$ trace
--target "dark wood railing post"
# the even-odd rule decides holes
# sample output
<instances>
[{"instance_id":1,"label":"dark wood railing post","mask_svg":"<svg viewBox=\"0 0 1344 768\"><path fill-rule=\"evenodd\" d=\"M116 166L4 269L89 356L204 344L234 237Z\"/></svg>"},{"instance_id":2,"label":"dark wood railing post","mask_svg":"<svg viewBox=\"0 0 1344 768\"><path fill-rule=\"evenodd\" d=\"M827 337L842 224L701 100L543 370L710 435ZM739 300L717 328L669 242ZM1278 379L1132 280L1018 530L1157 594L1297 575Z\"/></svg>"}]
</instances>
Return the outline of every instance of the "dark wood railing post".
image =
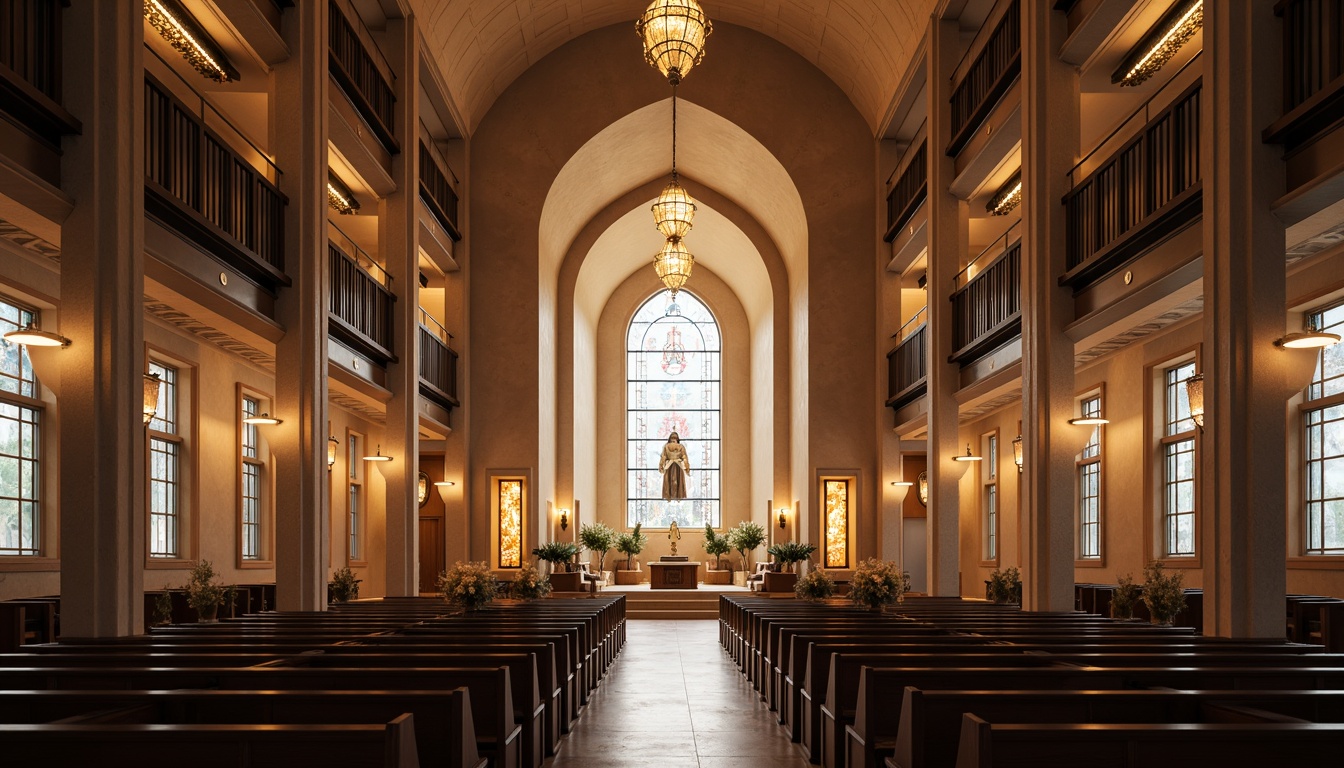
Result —
<instances>
[{"instance_id":1,"label":"dark wood railing post","mask_svg":"<svg viewBox=\"0 0 1344 768\"><path fill-rule=\"evenodd\" d=\"M951 99L951 139L946 151L947 156L955 156L962 150L998 101L1007 91L1021 71L1021 13L1018 0L1013 0L991 34L980 52L955 87Z\"/></svg>"}]
</instances>

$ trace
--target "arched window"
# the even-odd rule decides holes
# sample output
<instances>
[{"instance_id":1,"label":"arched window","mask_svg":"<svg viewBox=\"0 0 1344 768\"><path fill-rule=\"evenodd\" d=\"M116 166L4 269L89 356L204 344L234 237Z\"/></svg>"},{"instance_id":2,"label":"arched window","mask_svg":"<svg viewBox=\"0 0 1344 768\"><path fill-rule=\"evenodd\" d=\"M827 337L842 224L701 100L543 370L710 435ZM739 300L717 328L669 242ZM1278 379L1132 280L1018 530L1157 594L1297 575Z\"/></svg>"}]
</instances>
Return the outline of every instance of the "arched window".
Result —
<instances>
[{"instance_id":1,"label":"arched window","mask_svg":"<svg viewBox=\"0 0 1344 768\"><path fill-rule=\"evenodd\" d=\"M680 527L720 526L721 342L718 324L708 307L689 291L681 290L675 303L667 292L659 292L642 305L631 320L627 336L627 526L639 523L651 528L665 528L675 520ZM664 501L658 461L670 433L677 432L690 464L685 500Z\"/></svg>"}]
</instances>

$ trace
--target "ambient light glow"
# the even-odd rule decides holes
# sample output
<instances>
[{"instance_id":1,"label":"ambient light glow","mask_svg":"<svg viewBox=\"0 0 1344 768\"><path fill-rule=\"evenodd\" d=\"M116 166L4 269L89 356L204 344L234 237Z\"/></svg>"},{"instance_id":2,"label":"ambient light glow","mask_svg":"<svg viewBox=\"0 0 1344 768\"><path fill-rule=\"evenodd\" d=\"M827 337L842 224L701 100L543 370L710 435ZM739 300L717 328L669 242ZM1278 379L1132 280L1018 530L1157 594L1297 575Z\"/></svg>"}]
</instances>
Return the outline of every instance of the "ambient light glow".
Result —
<instances>
[{"instance_id":1,"label":"ambient light glow","mask_svg":"<svg viewBox=\"0 0 1344 768\"><path fill-rule=\"evenodd\" d=\"M222 83L240 80L240 76L208 37L194 22L188 13L169 0L145 0L143 13L145 18L173 48L179 51L191 66L207 78Z\"/></svg>"}]
</instances>

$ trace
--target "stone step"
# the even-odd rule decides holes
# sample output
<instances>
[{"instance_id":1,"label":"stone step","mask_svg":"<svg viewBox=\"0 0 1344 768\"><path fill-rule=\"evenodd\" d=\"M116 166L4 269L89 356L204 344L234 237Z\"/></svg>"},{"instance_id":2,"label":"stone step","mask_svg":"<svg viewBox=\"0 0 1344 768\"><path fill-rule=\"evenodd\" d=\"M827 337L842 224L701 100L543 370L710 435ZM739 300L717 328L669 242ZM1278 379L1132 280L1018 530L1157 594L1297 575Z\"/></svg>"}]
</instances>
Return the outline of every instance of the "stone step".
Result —
<instances>
[{"instance_id":1,"label":"stone step","mask_svg":"<svg viewBox=\"0 0 1344 768\"><path fill-rule=\"evenodd\" d=\"M684 610L659 608L653 609L635 609L627 608L626 620L718 620L718 610L706 610L688 609Z\"/></svg>"}]
</instances>

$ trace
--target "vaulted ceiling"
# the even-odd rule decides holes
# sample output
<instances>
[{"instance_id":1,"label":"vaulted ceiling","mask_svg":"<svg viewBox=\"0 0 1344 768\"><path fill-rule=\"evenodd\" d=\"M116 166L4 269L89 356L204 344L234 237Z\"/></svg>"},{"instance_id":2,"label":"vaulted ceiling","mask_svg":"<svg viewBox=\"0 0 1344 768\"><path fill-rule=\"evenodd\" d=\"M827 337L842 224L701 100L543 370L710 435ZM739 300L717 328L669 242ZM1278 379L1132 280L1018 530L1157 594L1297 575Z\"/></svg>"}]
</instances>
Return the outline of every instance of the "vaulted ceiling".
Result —
<instances>
[{"instance_id":1,"label":"vaulted ceiling","mask_svg":"<svg viewBox=\"0 0 1344 768\"><path fill-rule=\"evenodd\" d=\"M428 43L469 131L473 130L498 96L522 73L566 42L595 29L614 24L631 25L632 66L640 65L633 21L643 11L647 0L411 0L425 33ZM876 131L924 30L936 0L700 0L712 20L747 27L778 40L815 65L839 86ZM709 38L711 56L714 37Z\"/></svg>"}]
</instances>

